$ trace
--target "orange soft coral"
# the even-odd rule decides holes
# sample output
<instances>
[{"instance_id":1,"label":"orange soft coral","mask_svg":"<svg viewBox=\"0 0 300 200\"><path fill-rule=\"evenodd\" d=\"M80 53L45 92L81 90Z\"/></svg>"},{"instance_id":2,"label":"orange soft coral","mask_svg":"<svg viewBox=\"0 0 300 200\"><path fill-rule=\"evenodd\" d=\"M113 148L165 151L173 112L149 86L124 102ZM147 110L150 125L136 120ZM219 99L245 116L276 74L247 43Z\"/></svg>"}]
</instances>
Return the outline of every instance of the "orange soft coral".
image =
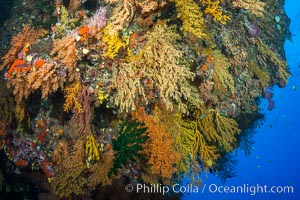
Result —
<instances>
[{"instance_id":1,"label":"orange soft coral","mask_svg":"<svg viewBox=\"0 0 300 200\"><path fill-rule=\"evenodd\" d=\"M27 162L23 159L21 159L15 162L15 163L17 167L23 167L27 166Z\"/></svg>"},{"instance_id":2,"label":"orange soft coral","mask_svg":"<svg viewBox=\"0 0 300 200\"><path fill-rule=\"evenodd\" d=\"M81 36L80 41L82 42L87 38L89 31L89 30L88 26L86 26L82 27L80 30L79 28L79 33Z\"/></svg>"},{"instance_id":3,"label":"orange soft coral","mask_svg":"<svg viewBox=\"0 0 300 200\"><path fill-rule=\"evenodd\" d=\"M42 59L37 59L34 63L34 67L38 68L42 67L42 65L46 62Z\"/></svg>"},{"instance_id":4,"label":"orange soft coral","mask_svg":"<svg viewBox=\"0 0 300 200\"><path fill-rule=\"evenodd\" d=\"M10 78L12 73L15 71L20 72L21 69L17 67L20 66L21 66L25 64L25 61L20 59L16 59L10 67L6 74L6 78L8 79Z\"/></svg>"}]
</instances>

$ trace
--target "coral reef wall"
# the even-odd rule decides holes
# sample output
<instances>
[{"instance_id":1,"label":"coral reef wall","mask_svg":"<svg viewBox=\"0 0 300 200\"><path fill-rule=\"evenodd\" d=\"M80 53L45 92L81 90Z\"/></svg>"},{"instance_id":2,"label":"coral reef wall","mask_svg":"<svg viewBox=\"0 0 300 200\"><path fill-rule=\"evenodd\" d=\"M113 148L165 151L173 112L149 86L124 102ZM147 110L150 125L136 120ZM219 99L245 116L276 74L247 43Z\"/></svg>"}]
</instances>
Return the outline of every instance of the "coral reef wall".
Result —
<instances>
[{"instance_id":1,"label":"coral reef wall","mask_svg":"<svg viewBox=\"0 0 300 200\"><path fill-rule=\"evenodd\" d=\"M170 185L181 180L186 175L195 183L201 184L204 180L199 179L202 173L217 173L224 179L232 176L224 160L230 162L228 154L246 142L253 126L260 117L258 104L260 96L269 100L269 110L274 107L271 88L275 85L284 87L290 75L283 50L284 40L290 37L288 19L283 9L284 0L232 0L228 1L218 0L68 0L15 0L11 9L1 28L0 43L1 72L0 93L0 125L2 172L0 182L13 188L16 195L35 196L40 198L67 199L77 198L98 199L105 194L112 194L128 183L135 185L139 183ZM19 178L19 186L10 181L9 176ZM17 190L26 185L31 185L28 190ZM160 198L158 193L150 198ZM1 191L8 195L12 191ZM124 198L129 197L123 192Z\"/></svg>"}]
</instances>

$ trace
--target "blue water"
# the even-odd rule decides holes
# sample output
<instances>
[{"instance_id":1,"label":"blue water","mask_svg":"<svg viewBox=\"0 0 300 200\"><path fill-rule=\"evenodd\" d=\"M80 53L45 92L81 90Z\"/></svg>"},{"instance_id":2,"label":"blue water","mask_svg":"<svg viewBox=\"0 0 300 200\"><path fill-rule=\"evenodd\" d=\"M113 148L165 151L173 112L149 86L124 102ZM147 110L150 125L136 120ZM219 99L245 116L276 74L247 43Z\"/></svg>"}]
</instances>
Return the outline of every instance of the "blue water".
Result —
<instances>
[{"instance_id":1,"label":"blue water","mask_svg":"<svg viewBox=\"0 0 300 200\"><path fill-rule=\"evenodd\" d=\"M200 188L189 193L184 192L184 199L194 199L217 200L221 199L228 200L249 200L253 199L264 200L300 200L300 105L296 102L300 100L300 5L300 1L290 0L286 0L285 7L287 13L291 20L290 30L293 35L292 42L286 40L285 49L288 63L293 76L289 79L288 83L284 89L274 87L274 93L275 107L272 111L268 111L268 106L267 101L263 99L260 106L266 118L263 125L255 130L255 134L254 138L255 142L251 156L245 156L243 152L239 151L233 154L237 154L238 162L236 170L238 176L230 179L223 183L216 177L212 175L208 175L208 180L204 177L205 188ZM255 194L251 186L266 186L268 190L273 186L278 186L279 191L285 186L293 186L293 192L277 194L263 192ZM234 192L225 193L222 187L227 186L244 186L248 188L248 192L235 194ZM220 186L220 192L215 192L216 186Z\"/></svg>"}]
</instances>

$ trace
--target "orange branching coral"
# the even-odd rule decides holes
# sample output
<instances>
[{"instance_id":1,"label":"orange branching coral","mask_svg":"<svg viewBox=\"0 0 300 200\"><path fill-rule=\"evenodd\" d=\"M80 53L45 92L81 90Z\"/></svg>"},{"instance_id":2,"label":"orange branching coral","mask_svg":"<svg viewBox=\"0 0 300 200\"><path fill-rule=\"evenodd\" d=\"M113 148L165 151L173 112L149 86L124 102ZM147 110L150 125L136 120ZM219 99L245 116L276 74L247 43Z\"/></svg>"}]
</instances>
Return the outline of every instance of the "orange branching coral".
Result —
<instances>
[{"instance_id":1,"label":"orange branching coral","mask_svg":"<svg viewBox=\"0 0 300 200\"><path fill-rule=\"evenodd\" d=\"M80 94L82 86L81 85L79 82L77 82L65 88L65 98L66 98L64 106L64 111L69 111L74 107L75 110L79 113L83 112L83 109L81 104L78 99L78 97Z\"/></svg>"},{"instance_id":2,"label":"orange branching coral","mask_svg":"<svg viewBox=\"0 0 300 200\"><path fill-rule=\"evenodd\" d=\"M234 0L232 4L233 6L234 7L243 8L247 10L251 13L259 17L260 17L264 16L265 10L264 11L265 4L264 2L257 0Z\"/></svg>"},{"instance_id":3,"label":"orange branching coral","mask_svg":"<svg viewBox=\"0 0 300 200\"><path fill-rule=\"evenodd\" d=\"M9 64L13 62L16 58L18 54L23 48L29 44L33 44L38 37L39 39L40 34L36 31L30 28L32 27L29 26L25 26L23 30L23 32L21 32L14 36L11 41L11 47L7 54L3 57L3 63L0 67L0 70L7 66ZM25 49L24 49L25 51L27 50Z\"/></svg>"},{"instance_id":4,"label":"orange branching coral","mask_svg":"<svg viewBox=\"0 0 300 200\"><path fill-rule=\"evenodd\" d=\"M171 135L164 127L162 123L161 123L154 117L146 114L143 108L138 108L138 110L132 113L132 116L138 120L144 122L147 129L148 134L149 138L145 146L144 150L149 159L147 164L150 166L151 173L155 175L159 175L164 178L171 178L172 176L177 170L174 166L177 162L178 163L181 157L180 153L175 150L173 141Z\"/></svg>"},{"instance_id":5,"label":"orange branching coral","mask_svg":"<svg viewBox=\"0 0 300 200\"><path fill-rule=\"evenodd\" d=\"M171 111L167 110L165 106L161 103L157 105L155 105L153 116L162 123L166 131L167 129L170 134L174 143L174 147L178 153L179 152L182 156L178 163L176 163L176 167L178 175L178 177L180 177L180 173L184 173L189 174L193 156L193 141L194 133L192 129L191 130L186 128L185 127L186 123L182 118L181 113L175 110Z\"/></svg>"},{"instance_id":6,"label":"orange branching coral","mask_svg":"<svg viewBox=\"0 0 300 200\"><path fill-rule=\"evenodd\" d=\"M56 74L56 66L51 62L46 62L42 59L37 59L34 63L35 70L28 70L27 68L32 66L28 65L26 68L22 68L23 71L17 73L8 80L8 86L13 88L13 93L17 102L19 103L28 97L30 93L39 89L42 91L42 98L48 98L49 93L57 91L59 87L63 88L64 79Z\"/></svg>"},{"instance_id":7,"label":"orange branching coral","mask_svg":"<svg viewBox=\"0 0 300 200\"><path fill-rule=\"evenodd\" d=\"M76 52L76 42L74 38L73 38L71 34L69 34L67 35L61 39L58 39L54 41L53 46L53 50L51 51L51 55L54 56L54 60L58 62L61 62L62 65L69 67L74 67L76 63L77 59Z\"/></svg>"},{"instance_id":8,"label":"orange branching coral","mask_svg":"<svg viewBox=\"0 0 300 200\"><path fill-rule=\"evenodd\" d=\"M145 1L137 1L137 5L141 8L141 13L143 14L147 14L152 12L158 8L158 2L151 0L147 0Z\"/></svg>"},{"instance_id":9,"label":"orange branching coral","mask_svg":"<svg viewBox=\"0 0 300 200\"><path fill-rule=\"evenodd\" d=\"M27 83L30 87L32 91L36 90L41 89L42 93L42 98L47 98L49 94L58 90L58 88L63 88L64 79L56 74L56 70L57 66L52 62L45 62L45 61L41 59L36 61L34 65L35 67L42 66L35 70L33 70L28 74L27 79Z\"/></svg>"},{"instance_id":10,"label":"orange branching coral","mask_svg":"<svg viewBox=\"0 0 300 200\"><path fill-rule=\"evenodd\" d=\"M220 3L220 1L218 0L213 1L211 0L200 0L200 1L206 8L205 7L205 12L206 14L210 14L212 15L214 20L219 22L224 25L226 25L227 20L231 19L230 18L228 15L224 14L219 5Z\"/></svg>"},{"instance_id":11,"label":"orange branching coral","mask_svg":"<svg viewBox=\"0 0 300 200\"><path fill-rule=\"evenodd\" d=\"M16 102L20 103L20 102L28 97L31 91L29 86L27 83L27 75L22 73L19 73L15 74L14 78L9 79L8 86L8 88L13 88L13 93L15 97Z\"/></svg>"}]
</instances>

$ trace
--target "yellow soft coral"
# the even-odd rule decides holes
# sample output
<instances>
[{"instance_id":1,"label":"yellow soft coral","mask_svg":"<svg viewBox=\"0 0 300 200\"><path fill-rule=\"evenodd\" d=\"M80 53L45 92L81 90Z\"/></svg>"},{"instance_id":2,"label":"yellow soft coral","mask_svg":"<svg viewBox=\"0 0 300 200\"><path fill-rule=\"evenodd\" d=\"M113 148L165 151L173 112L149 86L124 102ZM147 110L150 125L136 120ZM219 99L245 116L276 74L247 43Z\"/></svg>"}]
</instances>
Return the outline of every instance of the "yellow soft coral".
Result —
<instances>
[{"instance_id":1,"label":"yellow soft coral","mask_svg":"<svg viewBox=\"0 0 300 200\"><path fill-rule=\"evenodd\" d=\"M215 1L207 0L200 0L201 3L206 7L205 12L206 14L210 14L212 15L214 20L219 22L224 25L226 25L227 20L231 19L230 18L228 15L224 14L219 5L220 3L220 1L219 0Z\"/></svg>"},{"instance_id":2,"label":"yellow soft coral","mask_svg":"<svg viewBox=\"0 0 300 200\"><path fill-rule=\"evenodd\" d=\"M232 93L230 94L234 94L235 90L234 84L234 80L232 76L229 71L230 66L231 68L231 64L229 61L221 52L216 50L212 54L213 59L214 69L213 77L215 85L214 88L220 92L223 93L227 93L226 89L227 90L228 90Z\"/></svg>"},{"instance_id":3,"label":"yellow soft coral","mask_svg":"<svg viewBox=\"0 0 300 200\"><path fill-rule=\"evenodd\" d=\"M99 89L98 93L97 97L98 96L99 103L102 104L103 103L108 99L109 95L109 94L104 91Z\"/></svg>"},{"instance_id":4,"label":"yellow soft coral","mask_svg":"<svg viewBox=\"0 0 300 200\"><path fill-rule=\"evenodd\" d=\"M175 2L178 14L178 16L182 21L182 26L181 28L184 34L191 33L195 35L196 37L200 38L204 38L206 35L203 30L204 28L204 21L203 16L197 4L192 0L171 0Z\"/></svg>"},{"instance_id":5,"label":"yellow soft coral","mask_svg":"<svg viewBox=\"0 0 300 200\"><path fill-rule=\"evenodd\" d=\"M100 154L98 149L99 145L92 134L90 134L86 136L86 142L85 149L87 157L87 161L90 162L90 161L99 160L100 158Z\"/></svg>"},{"instance_id":6,"label":"yellow soft coral","mask_svg":"<svg viewBox=\"0 0 300 200\"><path fill-rule=\"evenodd\" d=\"M194 146L193 144L194 150L194 155L200 154L199 155L200 159L203 163L204 165L204 169L207 169L212 167L220 156L219 151L217 147L213 145L208 145L204 137L199 131L197 128L194 128Z\"/></svg>"},{"instance_id":7,"label":"yellow soft coral","mask_svg":"<svg viewBox=\"0 0 300 200\"><path fill-rule=\"evenodd\" d=\"M202 110L200 109L195 111L195 117L197 121L197 128L204 136L207 141L211 143L215 144L226 152L231 152L231 151L236 144L236 135L240 133L240 129L238 128L238 124L234 119L223 116L217 111L213 109L206 110Z\"/></svg>"},{"instance_id":8,"label":"yellow soft coral","mask_svg":"<svg viewBox=\"0 0 300 200\"><path fill-rule=\"evenodd\" d=\"M114 32L113 34L110 33L111 27L111 25L107 25L104 30L104 34L101 40L107 44L107 49L105 54L103 55L111 59L115 58L116 57L118 53L121 48L125 48L126 46L124 42L122 40L118 35L118 32Z\"/></svg>"}]
</instances>

